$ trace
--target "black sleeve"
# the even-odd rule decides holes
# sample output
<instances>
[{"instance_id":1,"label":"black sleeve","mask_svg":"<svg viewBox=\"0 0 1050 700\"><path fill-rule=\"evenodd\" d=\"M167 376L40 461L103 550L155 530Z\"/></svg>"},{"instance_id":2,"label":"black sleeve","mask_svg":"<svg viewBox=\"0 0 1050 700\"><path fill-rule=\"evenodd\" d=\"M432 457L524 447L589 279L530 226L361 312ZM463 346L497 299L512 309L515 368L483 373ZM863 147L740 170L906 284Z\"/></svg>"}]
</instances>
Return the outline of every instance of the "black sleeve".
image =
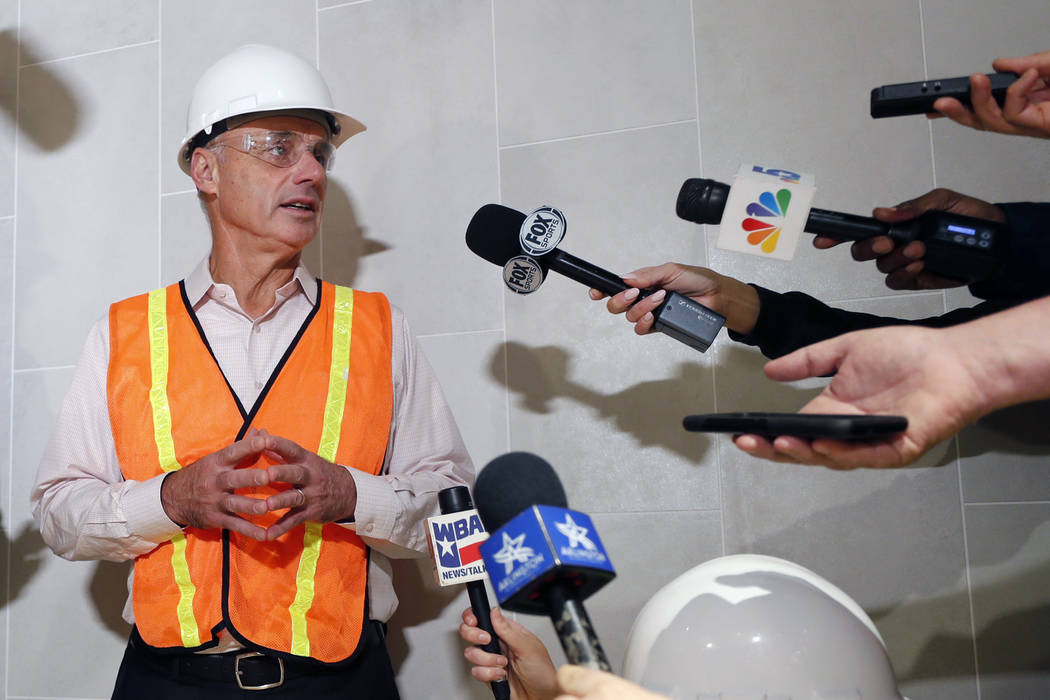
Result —
<instances>
[{"instance_id":1,"label":"black sleeve","mask_svg":"<svg viewBox=\"0 0 1050 700\"><path fill-rule=\"evenodd\" d=\"M801 347L852 331L894 325L916 325L934 328L947 327L1000 311L1022 303L1024 299L1000 299L985 301L973 307L963 308L925 319L910 320L849 311L831 307L802 292L777 293L752 284L757 291L760 301L760 312L752 333L745 335L729 331L730 339L757 347L766 357L777 358Z\"/></svg>"},{"instance_id":2,"label":"black sleeve","mask_svg":"<svg viewBox=\"0 0 1050 700\"><path fill-rule=\"evenodd\" d=\"M1007 298L1017 300L1031 300L1050 294L1050 256L1046 247L1050 240L1050 203L1017 202L996 204L1005 212L1008 234L1003 268L995 278L970 285L970 292L978 298L991 300Z\"/></svg>"}]
</instances>

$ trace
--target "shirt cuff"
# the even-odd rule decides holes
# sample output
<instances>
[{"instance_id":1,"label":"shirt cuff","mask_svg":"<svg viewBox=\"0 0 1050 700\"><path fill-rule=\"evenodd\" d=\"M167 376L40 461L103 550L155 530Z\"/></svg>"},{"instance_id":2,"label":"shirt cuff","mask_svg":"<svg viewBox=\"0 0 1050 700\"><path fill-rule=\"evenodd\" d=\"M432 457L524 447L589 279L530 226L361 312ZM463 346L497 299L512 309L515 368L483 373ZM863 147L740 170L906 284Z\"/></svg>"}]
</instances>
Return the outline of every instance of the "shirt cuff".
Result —
<instances>
[{"instance_id":1,"label":"shirt cuff","mask_svg":"<svg viewBox=\"0 0 1050 700\"><path fill-rule=\"evenodd\" d=\"M123 505L129 530L134 535L159 544L168 541L183 530L166 515L161 502L160 490L166 474L163 474L143 482L128 482L128 487L123 497Z\"/></svg>"},{"instance_id":2,"label":"shirt cuff","mask_svg":"<svg viewBox=\"0 0 1050 700\"><path fill-rule=\"evenodd\" d=\"M356 503L353 523L346 523L360 536L378 540L389 541L392 535L399 510L399 502L391 486L384 477L368 474L355 469L348 469L356 485Z\"/></svg>"}]
</instances>

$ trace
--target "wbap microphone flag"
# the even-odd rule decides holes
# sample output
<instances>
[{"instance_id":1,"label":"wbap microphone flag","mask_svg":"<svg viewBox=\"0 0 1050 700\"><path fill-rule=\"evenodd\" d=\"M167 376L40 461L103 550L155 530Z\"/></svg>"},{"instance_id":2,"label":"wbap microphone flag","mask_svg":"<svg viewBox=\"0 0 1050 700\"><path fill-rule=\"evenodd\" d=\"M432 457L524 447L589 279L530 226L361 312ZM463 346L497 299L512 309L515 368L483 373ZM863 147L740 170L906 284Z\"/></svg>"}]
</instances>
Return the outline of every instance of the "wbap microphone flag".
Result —
<instances>
[{"instance_id":1,"label":"wbap microphone flag","mask_svg":"<svg viewBox=\"0 0 1050 700\"><path fill-rule=\"evenodd\" d=\"M427 534L432 556L435 563L435 575L438 583L443 586L459 584L475 580L483 580L486 576L486 570L480 551L480 544L489 538L475 508L463 511L427 518Z\"/></svg>"}]
</instances>

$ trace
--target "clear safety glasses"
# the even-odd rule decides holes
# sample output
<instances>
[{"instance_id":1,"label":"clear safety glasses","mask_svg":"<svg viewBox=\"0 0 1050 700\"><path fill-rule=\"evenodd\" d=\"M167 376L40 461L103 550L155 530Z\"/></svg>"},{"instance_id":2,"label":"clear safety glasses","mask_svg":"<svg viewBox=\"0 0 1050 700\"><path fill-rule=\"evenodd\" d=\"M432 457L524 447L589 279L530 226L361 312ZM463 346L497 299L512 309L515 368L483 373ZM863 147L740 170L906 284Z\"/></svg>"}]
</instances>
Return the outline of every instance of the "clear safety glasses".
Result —
<instances>
[{"instance_id":1,"label":"clear safety glasses","mask_svg":"<svg viewBox=\"0 0 1050 700\"><path fill-rule=\"evenodd\" d=\"M232 138L227 141L215 141L207 147L229 147L278 167L287 168L297 164L305 152L310 151L319 164L327 171L332 169L335 158L335 146L325 140L309 140L296 132L286 131L269 131L265 132L246 132L239 138Z\"/></svg>"}]
</instances>

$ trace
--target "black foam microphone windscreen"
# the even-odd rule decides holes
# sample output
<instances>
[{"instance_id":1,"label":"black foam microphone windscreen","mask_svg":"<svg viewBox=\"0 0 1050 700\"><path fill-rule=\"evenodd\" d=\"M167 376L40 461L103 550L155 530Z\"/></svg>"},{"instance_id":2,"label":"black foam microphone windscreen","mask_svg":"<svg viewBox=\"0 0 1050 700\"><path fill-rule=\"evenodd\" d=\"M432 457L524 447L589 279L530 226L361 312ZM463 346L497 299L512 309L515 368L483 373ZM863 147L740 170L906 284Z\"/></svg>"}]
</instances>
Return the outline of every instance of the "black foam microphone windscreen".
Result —
<instances>
[{"instance_id":1,"label":"black foam microphone windscreen","mask_svg":"<svg viewBox=\"0 0 1050 700\"><path fill-rule=\"evenodd\" d=\"M526 452L511 452L491 460L478 475L474 487L476 507L486 529L490 534L530 506L537 504L568 508L567 498L560 480L548 462L534 454Z\"/></svg>"}]
</instances>

